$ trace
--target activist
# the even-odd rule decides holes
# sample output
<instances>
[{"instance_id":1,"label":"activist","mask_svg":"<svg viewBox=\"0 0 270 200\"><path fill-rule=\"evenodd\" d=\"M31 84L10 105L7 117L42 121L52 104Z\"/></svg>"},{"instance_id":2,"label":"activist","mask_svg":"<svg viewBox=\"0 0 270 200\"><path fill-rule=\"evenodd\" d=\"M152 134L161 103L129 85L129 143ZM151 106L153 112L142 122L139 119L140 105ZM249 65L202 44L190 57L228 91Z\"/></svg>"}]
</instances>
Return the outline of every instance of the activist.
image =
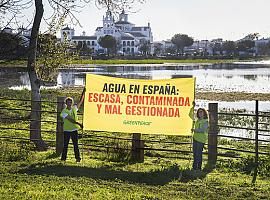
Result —
<instances>
[{"instance_id":1,"label":"activist","mask_svg":"<svg viewBox=\"0 0 270 200\"><path fill-rule=\"evenodd\" d=\"M61 158L62 161L65 161L67 157L68 146L70 138L71 137L73 144L74 148L74 152L76 160L76 162L80 162L81 159L80 156L78 144L78 127L83 128L83 126L81 123L77 122L78 118L77 116L77 112L84 100L84 96L85 88L78 104L74 104L73 106L73 100L70 96L65 99L66 108L64 108L60 115L63 119L64 125L63 124L64 134L64 143L63 150Z\"/></svg>"},{"instance_id":2,"label":"activist","mask_svg":"<svg viewBox=\"0 0 270 200\"><path fill-rule=\"evenodd\" d=\"M208 115L206 110L202 108L198 108L196 116L197 116L197 120L195 122L194 128L192 128L193 136L193 154L194 158L193 165L193 170L201 170L202 164L202 156L204 144L207 142L208 138Z\"/></svg>"}]
</instances>

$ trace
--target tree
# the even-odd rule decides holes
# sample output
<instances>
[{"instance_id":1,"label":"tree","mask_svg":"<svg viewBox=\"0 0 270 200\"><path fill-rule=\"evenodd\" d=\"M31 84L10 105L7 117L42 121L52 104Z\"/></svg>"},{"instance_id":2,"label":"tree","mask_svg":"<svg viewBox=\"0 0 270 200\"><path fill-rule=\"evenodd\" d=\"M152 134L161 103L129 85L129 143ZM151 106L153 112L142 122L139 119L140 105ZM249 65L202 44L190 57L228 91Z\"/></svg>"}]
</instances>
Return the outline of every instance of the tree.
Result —
<instances>
[{"instance_id":1,"label":"tree","mask_svg":"<svg viewBox=\"0 0 270 200\"><path fill-rule=\"evenodd\" d=\"M270 42L267 43L258 45L257 49L258 47L258 54L263 55L268 55L269 57L270 53Z\"/></svg>"},{"instance_id":2,"label":"tree","mask_svg":"<svg viewBox=\"0 0 270 200\"><path fill-rule=\"evenodd\" d=\"M122 47L123 47L122 43L120 39L117 39L116 48L116 52L114 53L119 53L117 52L121 51Z\"/></svg>"},{"instance_id":3,"label":"tree","mask_svg":"<svg viewBox=\"0 0 270 200\"><path fill-rule=\"evenodd\" d=\"M20 36L4 32L0 32L0 59L4 60L15 59L25 58L26 51L26 47L24 43L24 42Z\"/></svg>"},{"instance_id":4,"label":"tree","mask_svg":"<svg viewBox=\"0 0 270 200\"><path fill-rule=\"evenodd\" d=\"M221 55L222 53L222 44L221 43L217 43L217 42L211 45L211 48L212 46L213 55L216 55L218 51Z\"/></svg>"},{"instance_id":5,"label":"tree","mask_svg":"<svg viewBox=\"0 0 270 200\"><path fill-rule=\"evenodd\" d=\"M47 34L39 34L37 44L37 66L36 70L39 78L44 82L56 82L59 68L64 66L71 62L72 59L75 58L74 54L69 51L68 50L69 46L67 42L65 41L62 43L58 43L55 35Z\"/></svg>"},{"instance_id":6,"label":"tree","mask_svg":"<svg viewBox=\"0 0 270 200\"><path fill-rule=\"evenodd\" d=\"M175 54L176 52L176 48L172 46L168 47L165 49L165 51L166 53L171 54Z\"/></svg>"},{"instance_id":7,"label":"tree","mask_svg":"<svg viewBox=\"0 0 270 200\"><path fill-rule=\"evenodd\" d=\"M23 0L0 0L0 27L5 27L4 24L5 23L7 24L5 25L11 26L13 22L14 19L20 14L22 10L27 8L29 6L30 2L31 1Z\"/></svg>"},{"instance_id":8,"label":"tree","mask_svg":"<svg viewBox=\"0 0 270 200\"><path fill-rule=\"evenodd\" d=\"M244 40L256 40L254 39L258 40L259 35L260 37L259 33L251 33L244 37Z\"/></svg>"},{"instance_id":9,"label":"tree","mask_svg":"<svg viewBox=\"0 0 270 200\"><path fill-rule=\"evenodd\" d=\"M164 46L160 43L155 43L154 46L154 54L159 55L162 51L162 46Z\"/></svg>"},{"instance_id":10,"label":"tree","mask_svg":"<svg viewBox=\"0 0 270 200\"><path fill-rule=\"evenodd\" d=\"M192 45L194 41L193 38L192 38L185 34L176 34L172 37L171 42L176 46L177 52L181 51L179 52L183 53L184 47L187 47Z\"/></svg>"},{"instance_id":11,"label":"tree","mask_svg":"<svg viewBox=\"0 0 270 200\"><path fill-rule=\"evenodd\" d=\"M37 72L37 43L40 27L41 22L43 18L44 10L44 4L45 0L35 0L33 5L31 1L27 0L0 0L0 14L2 19L6 17L6 13L12 13L11 21L20 13L24 6L29 7L34 5L35 10L34 13L34 17L32 25L30 41L28 49L28 56L27 69L30 81L31 89L31 113L30 134L30 138L34 143L38 150L46 150L46 145L41 136L41 111L41 101L40 88L42 84L42 81ZM62 26L65 19L69 17L73 21L79 23L74 14L77 10L82 0L48 0L49 5L53 10L53 14L50 20L49 27L50 33L55 34ZM131 4L135 2L134 0L95 0L96 4L107 8L111 10L121 10L124 8L130 8ZM139 2L143 2L145 0L136 0ZM85 2L90 2L87 0L85 0ZM15 20L16 22L19 18Z\"/></svg>"},{"instance_id":12,"label":"tree","mask_svg":"<svg viewBox=\"0 0 270 200\"><path fill-rule=\"evenodd\" d=\"M77 53L81 56L88 56L92 54L93 52L93 50L87 46L86 42L82 42L80 40L76 46L76 49Z\"/></svg>"},{"instance_id":13,"label":"tree","mask_svg":"<svg viewBox=\"0 0 270 200\"><path fill-rule=\"evenodd\" d=\"M142 39L140 42L139 47L139 51L140 51L145 55L149 54L151 49L150 42L150 41Z\"/></svg>"},{"instance_id":14,"label":"tree","mask_svg":"<svg viewBox=\"0 0 270 200\"><path fill-rule=\"evenodd\" d=\"M251 40L244 40L242 41L241 41L236 44L238 51L247 51L251 49L255 46L255 42Z\"/></svg>"},{"instance_id":15,"label":"tree","mask_svg":"<svg viewBox=\"0 0 270 200\"><path fill-rule=\"evenodd\" d=\"M107 49L108 54L113 52L114 53L115 53L117 44L117 41L113 36L109 35L105 35L104 37L100 37L98 41L99 45L102 47Z\"/></svg>"},{"instance_id":16,"label":"tree","mask_svg":"<svg viewBox=\"0 0 270 200\"><path fill-rule=\"evenodd\" d=\"M236 45L234 41L225 41L222 45L222 49L224 52L225 50L227 54L235 54L236 46Z\"/></svg>"}]
</instances>

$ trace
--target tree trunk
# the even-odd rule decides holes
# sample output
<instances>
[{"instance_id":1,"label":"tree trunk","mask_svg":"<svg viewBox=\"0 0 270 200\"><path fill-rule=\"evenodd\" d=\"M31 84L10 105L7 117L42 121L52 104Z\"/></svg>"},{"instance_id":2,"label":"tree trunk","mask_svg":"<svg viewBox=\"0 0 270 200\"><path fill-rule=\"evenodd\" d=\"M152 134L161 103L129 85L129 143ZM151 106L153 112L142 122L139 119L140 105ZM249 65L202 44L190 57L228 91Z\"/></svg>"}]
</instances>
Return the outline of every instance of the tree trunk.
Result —
<instances>
[{"instance_id":1,"label":"tree trunk","mask_svg":"<svg viewBox=\"0 0 270 200\"><path fill-rule=\"evenodd\" d=\"M46 149L46 145L41 136L41 106L40 85L40 81L38 78L36 70L36 59L37 41L40 25L44 10L43 7L42 0L35 0L35 6L36 10L33 24L31 32L31 36L29 45L28 56L27 70L28 72L31 85L31 112L30 133L30 137L31 141L33 141L38 150L42 151Z\"/></svg>"}]
</instances>

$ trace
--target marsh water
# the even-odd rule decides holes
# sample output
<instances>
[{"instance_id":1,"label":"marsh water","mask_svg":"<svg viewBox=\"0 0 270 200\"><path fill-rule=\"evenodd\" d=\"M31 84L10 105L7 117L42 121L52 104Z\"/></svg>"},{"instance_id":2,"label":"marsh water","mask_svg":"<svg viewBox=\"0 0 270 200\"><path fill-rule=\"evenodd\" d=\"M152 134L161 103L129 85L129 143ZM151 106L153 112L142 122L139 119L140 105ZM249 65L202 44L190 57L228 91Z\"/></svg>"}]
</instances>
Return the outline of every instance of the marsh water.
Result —
<instances>
[{"instance_id":1,"label":"marsh water","mask_svg":"<svg viewBox=\"0 0 270 200\"><path fill-rule=\"evenodd\" d=\"M162 64L140 65L79 65L69 68L60 69L58 74L57 81L53 86L56 87L81 86L85 84L85 75L88 73L98 74L108 76L120 77L136 79L168 79L178 77L192 76L196 78L196 89L202 91L237 92L264 93L270 93L270 64L264 62L250 63L241 63L219 64ZM30 86L28 75L25 68L21 67L10 68L2 67L0 70L0 86L5 87L17 88Z\"/></svg>"}]
</instances>

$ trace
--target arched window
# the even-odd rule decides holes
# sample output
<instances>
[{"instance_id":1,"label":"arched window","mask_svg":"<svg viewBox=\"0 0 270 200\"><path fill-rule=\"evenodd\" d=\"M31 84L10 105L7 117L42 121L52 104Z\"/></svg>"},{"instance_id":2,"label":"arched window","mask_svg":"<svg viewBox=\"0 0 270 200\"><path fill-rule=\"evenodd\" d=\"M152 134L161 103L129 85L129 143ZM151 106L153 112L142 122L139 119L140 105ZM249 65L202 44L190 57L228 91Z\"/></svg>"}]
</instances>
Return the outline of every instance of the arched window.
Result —
<instances>
[{"instance_id":1,"label":"arched window","mask_svg":"<svg viewBox=\"0 0 270 200\"><path fill-rule=\"evenodd\" d=\"M132 41L131 44L131 46L134 46L134 41Z\"/></svg>"},{"instance_id":2,"label":"arched window","mask_svg":"<svg viewBox=\"0 0 270 200\"><path fill-rule=\"evenodd\" d=\"M123 46L126 46L126 41L123 41Z\"/></svg>"},{"instance_id":3,"label":"arched window","mask_svg":"<svg viewBox=\"0 0 270 200\"><path fill-rule=\"evenodd\" d=\"M130 46L130 41L127 41L127 46Z\"/></svg>"}]
</instances>

